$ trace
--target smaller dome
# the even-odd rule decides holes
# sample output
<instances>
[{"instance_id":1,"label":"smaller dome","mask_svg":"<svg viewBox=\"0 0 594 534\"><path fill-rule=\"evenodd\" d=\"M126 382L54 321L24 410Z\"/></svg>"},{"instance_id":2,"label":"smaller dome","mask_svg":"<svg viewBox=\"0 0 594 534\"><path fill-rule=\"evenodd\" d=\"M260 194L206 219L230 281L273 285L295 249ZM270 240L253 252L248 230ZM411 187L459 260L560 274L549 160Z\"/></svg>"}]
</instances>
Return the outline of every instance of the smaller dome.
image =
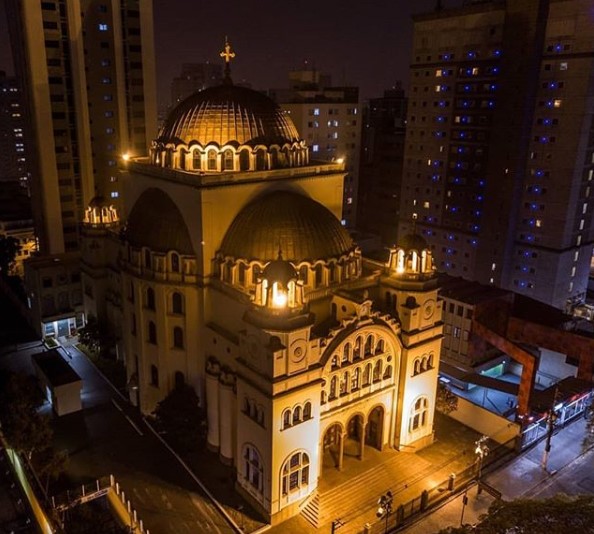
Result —
<instances>
[{"instance_id":1,"label":"smaller dome","mask_svg":"<svg viewBox=\"0 0 594 534\"><path fill-rule=\"evenodd\" d=\"M414 233L412 234L408 234L399 239L397 246L405 250L415 250L420 251L425 250L430 248L426 240L419 234Z\"/></svg>"},{"instance_id":2,"label":"smaller dome","mask_svg":"<svg viewBox=\"0 0 594 534\"><path fill-rule=\"evenodd\" d=\"M134 205L128 217L124 237L131 245L138 247L146 246L154 251L165 253L174 250L183 255L195 255L188 229L181 213L171 198L162 190L155 188L149 188L142 193Z\"/></svg>"},{"instance_id":3,"label":"smaller dome","mask_svg":"<svg viewBox=\"0 0 594 534\"><path fill-rule=\"evenodd\" d=\"M291 280L297 280L298 278L297 272L290 262L283 260L280 251L279 254L279 258L269 263L264 270L262 276L270 283L279 282L286 288Z\"/></svg>"}]
</instances>

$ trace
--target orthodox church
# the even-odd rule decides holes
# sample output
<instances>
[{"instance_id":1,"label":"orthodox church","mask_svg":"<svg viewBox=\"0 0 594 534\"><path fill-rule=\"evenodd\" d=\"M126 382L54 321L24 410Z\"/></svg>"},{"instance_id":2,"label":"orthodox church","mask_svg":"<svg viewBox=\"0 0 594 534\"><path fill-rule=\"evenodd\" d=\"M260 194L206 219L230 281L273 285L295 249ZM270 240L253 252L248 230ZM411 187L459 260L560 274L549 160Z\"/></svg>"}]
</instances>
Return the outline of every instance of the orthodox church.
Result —
<instances>
[{"instance_id":1,"label":"orthodox church","mask_svg":"<svg viewBox=\"0 0 594 534\"><path fill-rule=\"evenodd\" d=\"M208 446L219 453L220 460L236 467L236 489L274 524L292 516L315 490L330 457L332 469L342 469L345 442L354 442L362 459L367 447L415 450L431 443L442 332L442 313L432 256L427 243L418 235L407 236L381 260L366 258L340 222L345 172L344 163L311 161L306 144L289 118L272 100L253 90L233 85L229 75L230 49L224 50L227 67L224 84L195 93L172 110L148 155L123 162L124 213L119 214L97 199L89 206L83 227L83 281L86 310L111 323L121 339L120 356L126 361L131 401L147 414L175 387L186 382L195 388L208 414Z\"/></svg>"}]
</instances>

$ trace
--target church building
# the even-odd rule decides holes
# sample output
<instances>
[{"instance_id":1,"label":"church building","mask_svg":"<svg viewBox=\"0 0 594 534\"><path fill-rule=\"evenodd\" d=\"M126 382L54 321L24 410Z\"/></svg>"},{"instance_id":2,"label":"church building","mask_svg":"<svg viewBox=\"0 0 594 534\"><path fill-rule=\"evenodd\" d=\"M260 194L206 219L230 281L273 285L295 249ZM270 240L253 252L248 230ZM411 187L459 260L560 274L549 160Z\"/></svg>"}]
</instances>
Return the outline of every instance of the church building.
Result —
<instances>
[{"instance_id":1,"label":"church building","mask_svg":"<svg viewBox=\"0 0 594 534\"><path fill-rule=\"evenodd\" d=\"M362 459L367 448L416 450L431 443L442 332L442 311L431 250L419 235L408 235L381 260L366 258L341 223L345 163L310 161L307 147L287 114L265 95L233 84L229 74L230 51L227 46L225 83L193 94L172 110L147 157L132 157L122 166L124 213L104 218L111 225L118 223L119 260L110 262L112 275L99 277L101 259L87 260L92 250L113 250L112 245L100 246L103 205L96 201L87 214L88 229L83 234L83 257L92 268L83 269L85 283L121 287L121 299L112 298L121 314L107 313L121 324L121 355L126 361L131 401L147 414L179 384L193 385L208 413L208 448L218 452L221 461L236 467L236 489L273 524L299 513L300 506L314 492L325 469L342 469L345 444L355 444Z\"/></svg>"}]
</instances>

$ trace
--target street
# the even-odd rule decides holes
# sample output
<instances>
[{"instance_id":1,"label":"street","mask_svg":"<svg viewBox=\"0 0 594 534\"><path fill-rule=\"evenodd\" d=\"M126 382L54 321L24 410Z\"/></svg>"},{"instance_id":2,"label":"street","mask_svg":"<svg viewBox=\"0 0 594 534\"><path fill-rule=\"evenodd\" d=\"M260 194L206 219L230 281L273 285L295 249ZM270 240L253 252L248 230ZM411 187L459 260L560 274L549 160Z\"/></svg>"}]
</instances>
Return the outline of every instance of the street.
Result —
<instances>
[{"instance_id":1,"label":"street","mask_svg":"<svg viewBox=\"0 0 594 534\"><path fill-rule=\"evenodd\" d=\"M83 380L82 401L84 411L59 418L54 418L55 444L59 450L65 449L69 452L68 476L73 486L90 482L98 478L113 474L133 503L143 521L152 534L180 534L201 532L226 534L233 531L222 515L185 469L154 435L139 416L102 377L88 359L74 347L68 347L68 355L63 349L59 349ZM27 348L3 354L0 358L1 365L17 370L31 372L29 356L43 349L38 345L31 348Z\"/></svg>"}]
</instances>

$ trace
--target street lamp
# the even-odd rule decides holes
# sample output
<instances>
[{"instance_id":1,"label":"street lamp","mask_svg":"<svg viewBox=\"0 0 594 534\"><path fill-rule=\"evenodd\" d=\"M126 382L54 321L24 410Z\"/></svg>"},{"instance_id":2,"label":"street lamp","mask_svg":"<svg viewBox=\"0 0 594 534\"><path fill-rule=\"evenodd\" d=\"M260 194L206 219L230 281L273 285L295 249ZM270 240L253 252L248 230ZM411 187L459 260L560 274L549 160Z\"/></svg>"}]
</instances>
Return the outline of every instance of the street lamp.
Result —
<instances>
[{"instance_id":1,"label":"street lamp","mask_svg":"<svg viewBox=\"0 0 594 534\"><path fill-rule=\"evenodd\" d=\"M387 534L388 530L388 524L389 516L392 512L393 498L392 491L388 491L378 499L378 507L376 515L379 518L385 517L385 533Z\"/></svg>"},{"instance_id":2,"label":"street lamp","mask_svg":"<svg viewBox=\"0 0 594 534\"><path fill-rule=\"evenodd\" d=\"M484 457L488 455L489 451L489 448L487 444L488 436L483 435L480 439L475 442L476 447L475 448L475 453L477 456L478 469L477 476L477 480L480 485L480 481L482 469L482 465Z\"/></svg>"}]
</instances>

